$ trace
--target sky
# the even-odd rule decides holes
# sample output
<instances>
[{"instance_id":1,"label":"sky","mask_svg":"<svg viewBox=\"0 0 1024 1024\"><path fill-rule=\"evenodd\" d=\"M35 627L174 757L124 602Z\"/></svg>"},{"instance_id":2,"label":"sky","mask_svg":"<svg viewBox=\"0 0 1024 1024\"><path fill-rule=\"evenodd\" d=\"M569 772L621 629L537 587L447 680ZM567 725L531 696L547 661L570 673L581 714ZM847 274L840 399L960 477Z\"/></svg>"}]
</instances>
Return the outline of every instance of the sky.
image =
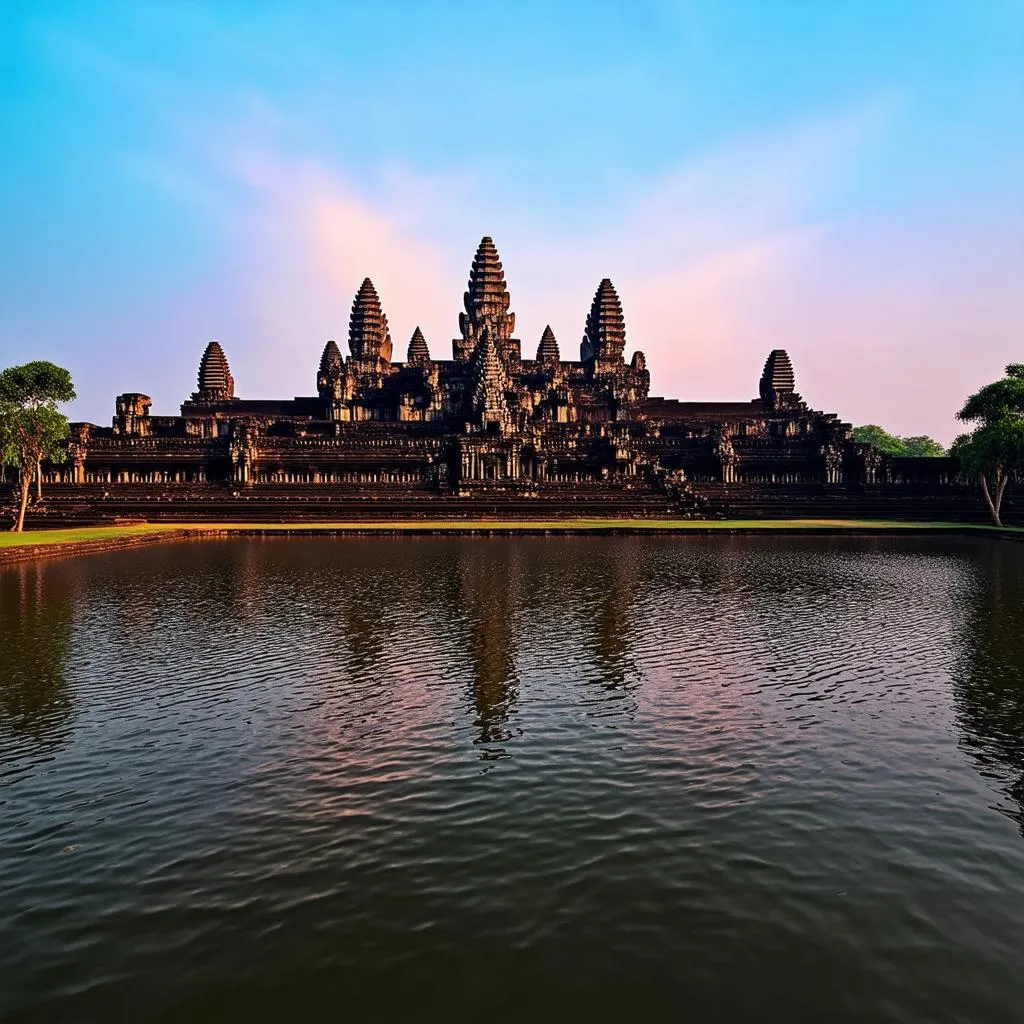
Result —
<instances>
[{"instance_id":1,"label":"sky","mask_svg":"<svg viewBox=\"0 0 1024 1024\"><path fill-rule=\"evenodd\" d=\"M312 394L322 345L334 337L344 350L352 297L365 275L377 285L400 359L417 324L436 358L449 358L472 256L481 236L492 235L503 261L524 354L532 356L546 323L555 331L563 358L577 358L588 307L601 277L611 277L624 304L628 349L645 351L655 394L695 400L750 400L770 349L788 349L804 400L849 422L952 441L963 397L1024 357L1024 0L641 0L260 2L2 0L0 9L0 366L42 357L70 368L79 390L71 418L107 424L117 392L142 391L154 399L153 414L173 414L192 391L205 343L220 339L243 398Z\"/></svg>"}]
</instances>

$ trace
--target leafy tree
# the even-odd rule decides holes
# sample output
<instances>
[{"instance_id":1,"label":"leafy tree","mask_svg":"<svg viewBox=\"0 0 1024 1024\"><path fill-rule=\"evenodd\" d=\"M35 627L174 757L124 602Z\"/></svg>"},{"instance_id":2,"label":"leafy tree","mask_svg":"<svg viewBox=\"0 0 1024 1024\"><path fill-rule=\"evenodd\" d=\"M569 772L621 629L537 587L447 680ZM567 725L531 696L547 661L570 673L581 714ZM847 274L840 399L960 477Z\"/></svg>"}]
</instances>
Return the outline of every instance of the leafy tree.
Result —
<instances>
[{"instance_id":1,"label":"leafy tree","mask_svg":"<svg viewBox=\"0 0 1024 1024\"><path fill-rule=\"evenodd\" d=\"M853 428L853 439L858 442L870 444L885 454L897 456L906 454L904 445L900 438L890 434L880 426L872 424Z\"/></svg>"},{"instance_id":2,"label":"leafy tree","mask_svg":"<svg viewBox=\"0 0 1024 1024\"><path fill-rule=\"evenodd\" d=\"M977 425L972 431L957 438L950 452L959 459L964 474L978 481L995 525L1001 526L1001 505L1007 484L1024 473L1024 364L1009 364L1004 378L983 387L967 399L956 418Z\"/></svg>"},{"instance_id":3,"label":"leafy tree","mask_svg":"<svg viewBox=\"0 0 1024 1024\"><path fill-rule=\"evenodd\" d=\"M69 432L68 419L57 409L57 404L72 401L76 396L70 372L47 361L35 361L20 366L12 367L0 372L0 451L5 462L17 466L19 473L19 507L12 530L22 532L32 481L37 480L37 491L41 494L41 464L44 458L59 464L66 458L66 442Z\"/></svg>"},{"instance_id":4,"label":"leafy tree","mask_svg":"<svg viewBox=\"0 0 1024 1024\"><path fill-rule=\"evenodd\" d=\"M869 443L884 453L893 456L932 457L946 455L946 451L940 443L927 436L900 437L890 434L878 425L866 425L853 428L853 439L860 443Z\"/></svg>"},{"instance_id":5,"label":"leafy tree","mask_svg":"<svg viewBox=\"0 0 1024 1024\"><path fill-rule=\"evenodd\" d=\"M904 455L912 457L942 457L947 455L947 451L941 444L930 437L923 435L918 436L904 437L899 438L905 448Z\"/></svg>"}]
</instances>

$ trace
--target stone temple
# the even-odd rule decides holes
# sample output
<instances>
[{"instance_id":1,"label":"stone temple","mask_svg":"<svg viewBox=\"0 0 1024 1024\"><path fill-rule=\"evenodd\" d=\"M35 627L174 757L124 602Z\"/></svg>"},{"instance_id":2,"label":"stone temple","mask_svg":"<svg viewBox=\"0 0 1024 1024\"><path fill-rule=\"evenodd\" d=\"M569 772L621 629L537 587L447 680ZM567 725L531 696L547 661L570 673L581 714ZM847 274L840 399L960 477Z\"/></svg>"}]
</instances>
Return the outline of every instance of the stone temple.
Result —
<instances>
[{"instance_id":1,"label":"stone temple","mask_svg":"<svg viewBox=\"0 0 1024 1024\"><path fill-rule=\"evenodd\" d=\"M348 325L347 354L331 339L310 374L314 395L270 400L240 398L225 350L211 341L200 358L197 389L174 416L150 415L151 399L141 392L119 395L112 427L73 424L69 461L46 472L53 507L71 509L74 502L141 503L184 503L222 515L239 500L300 501L310 514L324 501L335 515L346 501L375 516L374 508L423 512L484 504L496 510L712 515L745 512L863 511L863 503L904 501L922 488L936 500L952 495L948 460L894 459L851 439L851 427L833 414L811 410L797 392L793 364L781 348L768 352L753 398L731 402L687 402L650 395L650 375L643 351L629 349L626 317L611 279L598 282L589 310L582 310L578 358L567 358L549 326L524 355L501 260L491 237L483 237L475 253L449 358L442 357L417 327L400 359L380 296L368 277L355 294Z\"/></svg>"}]
</instances>

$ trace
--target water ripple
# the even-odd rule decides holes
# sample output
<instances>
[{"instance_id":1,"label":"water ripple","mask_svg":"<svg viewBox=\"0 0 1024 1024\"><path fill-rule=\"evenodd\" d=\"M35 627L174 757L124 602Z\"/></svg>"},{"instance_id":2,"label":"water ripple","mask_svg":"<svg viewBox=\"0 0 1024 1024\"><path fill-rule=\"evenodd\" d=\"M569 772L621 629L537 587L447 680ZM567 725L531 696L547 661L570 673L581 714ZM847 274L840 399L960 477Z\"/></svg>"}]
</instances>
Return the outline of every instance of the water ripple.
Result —
<instances>
[{"instance_id":1,"label":"water ripple","mask_svg":"<svg viewBox=\"0 0 1024 1024\"><path fill-rule=\"evenodd\" d=\"M416 1015L513 1017L534 1003L545 1016L620 1013L677 1019L680 1000L699 1019L763 1019L765 1013L806 1020L1011 1020L1018 1011L1024 912L1024 546L961 539L695 538L464 538L239 540L148 549L73 562L21 566L0 576L0 936L0 1016L13 1019L245 1019L305 1015L336 1002L358 1016Z\"/></svg>"}]
</instances>

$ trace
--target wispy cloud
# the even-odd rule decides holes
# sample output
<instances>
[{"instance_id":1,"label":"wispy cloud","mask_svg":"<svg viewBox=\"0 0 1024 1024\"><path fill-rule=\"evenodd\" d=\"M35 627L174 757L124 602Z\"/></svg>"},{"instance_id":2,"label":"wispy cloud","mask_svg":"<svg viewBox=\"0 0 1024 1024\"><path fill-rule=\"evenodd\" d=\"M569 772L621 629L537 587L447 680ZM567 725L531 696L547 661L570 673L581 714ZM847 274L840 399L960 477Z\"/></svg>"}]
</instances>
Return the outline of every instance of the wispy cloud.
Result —
<instances>
[{"instance_id":1,"label":"wispy cloud","mask_svg":"<svg viewBox=\"0 0 1024 1024\"><path fill-rule=\"evenodd\" d=\"M795 360L800 388L809 402L856 422L877 420L902 433L928 432L949 441L954 430L951 416L965 389L962 353L983 342L988 357L978 383L1012 356L1011 324L1024 313L1009 267L1020 264L1021 218L995 218L990 211L925 210L904 216L839 218L830 201L898 118L899 101L887 95L842 114L747 136L609 196L590 211L546 216L467 169L429 175L409 165L388 164L369 185L319 152L292 152L275 142L282 116L272 105L254 101L227 132L198 120L181 125L190 159L140 161L137 168L160 188L218 222L228 263L223 311L236 336L224 338L242 391L251 394L309 393L319 352L328 336L343 342L352 295L365 275L374 278L389 317L398 358L415 326L422 325L435 358L448 358L472 253L481 234L493 234L504 260L525 353L531 353L545 324L552 323L565 357L575 357L588 305L600 277L613 277L625 305L630 346L646 350L655 392L695 399L748 398L755 393L760 366L771 347L788 347ZM196 357L207 339L195 338ZM158 396L171 405L182 396Z\"/></svg>"},{"instance_id":2,"label":"wispy cloud","mask_svg":"<svg viewBox=\"0 0 1024 1024\"><path fill-rule=\"evenodd\" d=\"M217 149L215 160L246 197L234 203L234 223L252 287L245 292L261 327L244 355L260 363L254 385L260 389L295 371L273 365L282 351L314 350L328 336L343 336L348 302L363 276L372 276L383 298L399 353L414 325L422 325L436 357L448 357L472 252L481 234L493 234L504 259L525 352L531 352L546 322L553 324L567 358L576 352L590 299L600 277L613 277L625 303L632 344L647 350L658 390L701 397L752 394L763 353L780 339L764 337L751 326L769 289L782 288L818 241L814 205L884 119L877 105L833 121L804 125L741 142L697 159L598 212L582 227L532 215L466 178L432 178L394 170L371 196L316 160L292 157L248 146Z\"/></svg>"}]
</instances>

